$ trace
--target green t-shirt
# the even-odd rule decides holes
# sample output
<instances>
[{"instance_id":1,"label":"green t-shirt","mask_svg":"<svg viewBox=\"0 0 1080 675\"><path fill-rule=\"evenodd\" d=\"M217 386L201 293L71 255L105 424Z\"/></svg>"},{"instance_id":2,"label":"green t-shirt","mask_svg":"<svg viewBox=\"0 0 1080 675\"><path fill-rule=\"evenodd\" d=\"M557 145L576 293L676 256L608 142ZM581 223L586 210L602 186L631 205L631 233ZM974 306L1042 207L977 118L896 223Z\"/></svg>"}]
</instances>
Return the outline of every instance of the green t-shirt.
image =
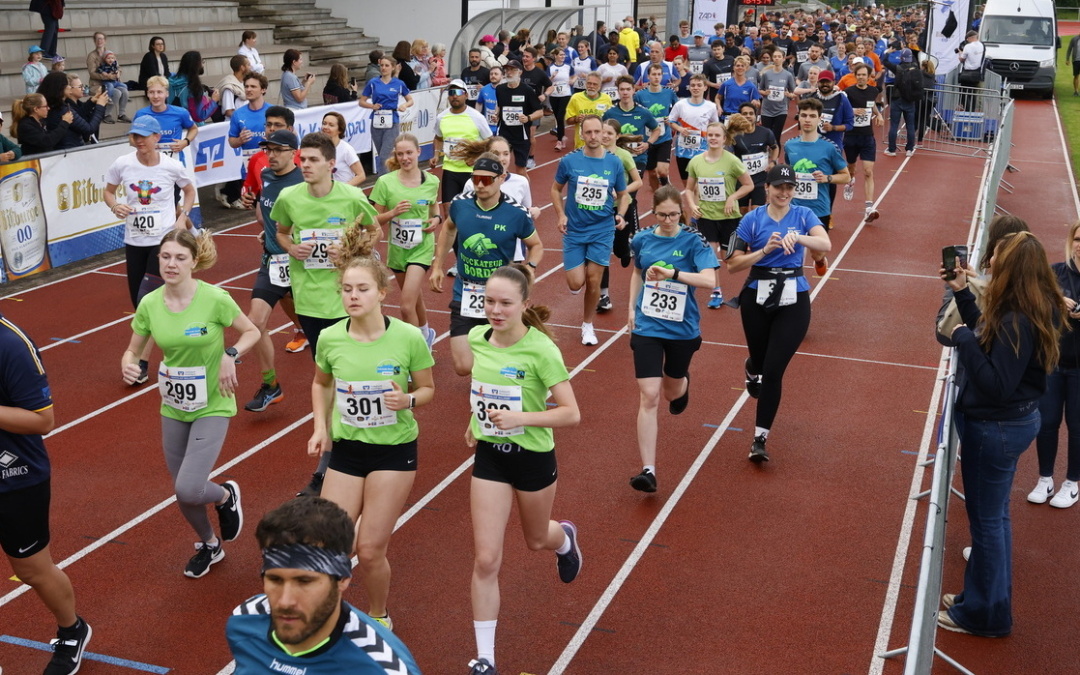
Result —
<instances>
[{"instance_id":1,"label":"green t-shirt","mask_svg":"<svg viewBox=\"0 0 1080 675\"><path fill-rule=\"evenodd\" d=\"M418 437L418 427L411 410L389 411L382 405L381 392L389 390L391 379L407 392L410 373L433 367L434 361L423 336L418 328L395 318L389 318L389 324L383 335L373 342L359 342L348 334L349 319L344 319L321 332L316 349L316 363L319 369L335 377L331 435L334 440L345 439L380 445L396 445L412 441Z\"/></svg>"},{"instance_id":2,"label":"green t-shirt","mask_svg":"<svg viewBox=\"0 0 1080 675\"><path fill-rule=\"evenodd\" d=\"M409 201L413 205L410 210L396 217L391 221L388 233L388 268L403 272L409 263L430 265L434 258L435 240L432 232L423 232L422 229L429 226L429 205L438 203L439 178L426 171L421 171L422 181L418 188L406 187L401 183L399 170L380 176L373 188L370 197L372 202L391 210L401 201Z\"/></svg>"},{"instance_id":3,"label":"green t-shirt","mask_svg":"<svg viewBox=\"0 0 1080 675\"><path fill-rule=\"evenodd\" d=\"M495 443L512 442L530 451L547 452L554 449L553 429L544 427L525 427L510 431L515 433L499 436L494 435L490 428L486 434L481 426L480 405L527 412L541 412L547 409L546 401L551 387L570 378L559 348L542 331L532 328L513 346L506 348L494 347L487 339L491 326L486 324L472 328L469 334L469 342L474 358L470 391L471 421L472 432L477 439Z\"/></svg>"},{"instance_id":4,"label":"green t-shirt","mask_svg":"<svg viewBox=\"0 0 1080 675\"><path fill-rule=\"evenodd\" d=\"M297 314L326 319L338 318L346 315L338 292L339 278L337 270L326 254L326 249L340 237L339 231L351 225L357 217L363 215L362 224L374 223L377 215L364 194L359 188L334 180L330 193L321 198L312 197L305 182L282 190L269 215L272 220L284 227L292 227L292 241L296 244L303 242L316 242L316 249L307 260L290 259L290 273L293 295Z\"/></svg>"},{"instance_id":5,"label":"green t-shirt","mask_svg":"<svg viewBox=\"0 0 1080 675\"><path fill-rule=\"evenodd\" d=\"M748 171L740 158L725 150L717 162L711 163L706 160L705 152L693 157L688 164L687 173L697 179L697 195L700 209L703 217L710 220L738 219L741 214L725 215L724 210L726 199L738 189L738 178Z\"/></svg>"},{"instance_id":6,"label":"green t-shirt","mask_svg":"<svg viewBox=\"0 0 1080 675\"><path fill-rule=\"evenodd\" d=\"M164 286L148 293L139 304L132 322L132 329L136 334L152 337L164 354L159 375L159 388L162 393L161 415L187 423L206 416L232 417L236 414L236 398L221 395L218 384L220 365L225 347L223 328L230 326L242 311L226 290L198 280L196 293L187 308L177 313L171 312L164 302Z\"/></svg>"},{"instance_id":7,"label":"green t-shirt","mask_svg":"<svg viewBox=\"0 0 1080 675\"><path fill-rule=\"evenodd\" d=\"M617 157L623 165L626 183L629 185L632 181L632 170L637 168L635 162L633 155L627 150L616 146L609 151Z\"/></svg>"}]
</instances>

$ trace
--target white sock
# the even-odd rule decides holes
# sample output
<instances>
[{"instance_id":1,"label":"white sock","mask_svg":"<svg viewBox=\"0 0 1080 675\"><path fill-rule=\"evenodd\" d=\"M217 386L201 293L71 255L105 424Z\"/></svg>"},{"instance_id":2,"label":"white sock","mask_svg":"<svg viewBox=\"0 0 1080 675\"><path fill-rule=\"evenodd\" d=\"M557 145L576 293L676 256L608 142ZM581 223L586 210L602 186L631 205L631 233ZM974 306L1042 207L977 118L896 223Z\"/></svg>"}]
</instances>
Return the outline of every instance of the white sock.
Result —
<instances>
[{"instance_id":1,"label":"white sock","mask_svg":"<svg viewBox=\"0 0 1080 675\"><path fill-rule=\"evenodd\" d=\"M643 470L654 475L655 476L656 475L655 466L653 465L643 465Z\"/></svg>"},{"instance_id":2,"label":"white sock","mask_svg":"<svg viewBox=\"0 0 1080 675\"><path fill-rule=\"evenodd\" d=\"M769 430L761 427L755 427L755 438L762 436L767 439L769 434Z\"/></svg>"},{"instance_id":3,"label":"white sock","mask_svg":"<svg viewBox=\"0 0 1080 675\"><path fill-rule=\"evenodd\" d=\"M570 289L570 293L574 295L577 295L581 293L584 288L585 287L582 287L575 290L576 289Z\"/></svg>"},{"instance_id":4,"label":"white sock","mask_svg":"<svg viewBox=\"0 0 1080 675\"><path fill-rule=\"evenodd\" d=\"M609 294L609 289L605 287L604 287L600 289L601 295L601 296L605 296Z\"/></svg>"},{"instance_id":5,"label":"white sock","mask_svg":"<svg viewBox=\"0 0 1080 675\"><path fill-rule=\"evenodd\" d=\"M214 537L211 541L203 542L208 546L213 547L217 547L221 545L221 541L216 537Z\"/></svg>"},{"instance_id":6,"label":"white sock","mask_svg":"<svg viewBox=\"0 0 1080 675\"><path fill-rule=\"evenodd\" d=\"M555 552L559 555L564 555L570 552L571 548L571 541L569 535L564 532L564 540L562 544Z\"/></svg>"},{"instance_id":7,"label":"white sock","mask_svg":"<svg viewBox=\"0 0 1080 675\"><path fill-rule=\"evenodd\" d=\"M421 331L426 334L428 332L429 328L429 324L425 323L424 325L420 327Z\"/></svg>"},{"instance_id":8,"label":"white sock","mask_svg":"<svg viewBox=\"0 0 1080 675\"><path fill-rule=\"evenodd\" d=\"M488 621L474 621L474 629L478 658L486 658L493 667L495 665L494 648L495 635L497 620L492 620Z\"/></svg>"}]
</instances>

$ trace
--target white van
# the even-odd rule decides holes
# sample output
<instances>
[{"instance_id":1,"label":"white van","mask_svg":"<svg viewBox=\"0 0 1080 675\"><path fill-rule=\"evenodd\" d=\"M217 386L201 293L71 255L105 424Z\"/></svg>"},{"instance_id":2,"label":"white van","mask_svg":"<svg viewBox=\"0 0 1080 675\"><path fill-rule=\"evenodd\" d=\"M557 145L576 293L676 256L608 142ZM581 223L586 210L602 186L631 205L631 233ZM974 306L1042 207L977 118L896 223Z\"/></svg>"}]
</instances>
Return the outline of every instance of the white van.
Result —
<instances>
[{"instance_id":1,"label":"white van","mask_svg":"<svg viewBox=\"0 0 1080 675\"><path fill-rule=\"evenodd\" d=\"M1007 80L1007 86L1013 90L1032 91L1052 98L1056 71L1057 48L1059 44L1054 0L988 0L983 10L983 15L979 30L979 38L985 46L989 68Z\"/></svg>"}]
</instances>

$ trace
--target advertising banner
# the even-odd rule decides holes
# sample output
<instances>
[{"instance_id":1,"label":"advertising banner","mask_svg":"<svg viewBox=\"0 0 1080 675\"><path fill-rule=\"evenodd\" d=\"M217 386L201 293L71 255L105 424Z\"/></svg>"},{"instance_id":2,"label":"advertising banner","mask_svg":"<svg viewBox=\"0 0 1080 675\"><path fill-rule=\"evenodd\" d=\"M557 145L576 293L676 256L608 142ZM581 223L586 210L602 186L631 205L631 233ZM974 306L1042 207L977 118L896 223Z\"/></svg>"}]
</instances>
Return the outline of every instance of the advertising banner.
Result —
<instances>
[{"instance_id":1,"label":"advertising banner","mask_svg":"<svg viewBox=\"0 0 1080 675\"><path fill-rule=\"evenodd\" d=\"M715 33L714 27L717 23L728 24L729 0L694 0L692 13L691 30L695 32L701 30L706 36L706 43Z\"/></svg>"}]
</instances>

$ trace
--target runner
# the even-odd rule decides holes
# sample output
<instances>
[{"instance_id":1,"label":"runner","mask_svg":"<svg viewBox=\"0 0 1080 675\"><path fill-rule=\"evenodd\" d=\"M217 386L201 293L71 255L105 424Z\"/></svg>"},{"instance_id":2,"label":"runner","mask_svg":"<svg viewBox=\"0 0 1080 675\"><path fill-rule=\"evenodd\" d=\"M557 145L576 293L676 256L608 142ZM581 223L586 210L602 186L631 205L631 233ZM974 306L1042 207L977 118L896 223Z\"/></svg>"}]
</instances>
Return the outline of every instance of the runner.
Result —
<instances>
[{"instance_id":1,"label":"runner","mask_svg":"<svg viewBox=\"0 0 1080 675\"><path fill-rule=\"evenodd\" d=\"M621 162L602 147L602 121L594 116L586 116L579 130L585 141L585 147L561 158L550 192L551 202L558 213L558 229L563 235L563 257L567 283L571 292L576 294L585 287L581 338L584 345L593 346L598 344L592 321L601 295L601 281L611 255L615 230L626 227L625 215L631 202ZM564 205L562 196L562 189L571 183Z\"/></svg>"},{"instance_id":2,"label":"runner","mask_svg":"<svg viewBox=\"0 0 1080 675\"><path fill-rule=\"evenodd\" d=\"M609 48L604 57L604 63L599 65L596 72L600 74L601 78L601 91L605 94L613 101L618 99L617 82L618 78L629 75L627 68L619 62L619 53L613 48Z\"/></svg>"},{"instance_id":3,"label":"runner","mask_svg":"<svg viewBox=\"0 0 1080 675\"><path fill-rule=\"evenodd\" d=\"M789 111L789 101L796 99L795 90L796 84L795 79L791 72L784 68L785 55L776 46L766 51L770 56L770 66L761 71L758 80L761 98L761 123L764 128L770 131L777 140L782 137ZM740 110L745 106L740 105Z\"/></svg>"},{"instance_id":4,"label":"runner","mask_svg":"<svg viewBox=\"0 0 1080 675\"><path fill-rule=\"evenodd\" d=\"M851 129L844 134L844 149L850 175L855 176L855 164L861 157L863 164L865 204L865 219L868 224L874 222L880 215L874 207L875 192L874 175L874 168L876 157L876 141L870 121L880 128L884 125L882 92L877 87L869 84L869 67L864 63L855 64L853 71L857 82L844 91L853 109L853 121ZM844 200L851 201L854 196L854 179L844 187Z\"/></svg>"},{"instance_id":5,"label":"runner","mask_svg":"<svg viewBox=\"0 0 1080 675\"><path fill-rule=\"evenodd\" d=\"M443 290L443 260L452 243L457 245L459 259L450 306L450 341L454 370L460 377L472 373L473 355L469 347L469 330L484 323L484 284L493 271L512 262L517 239L524 240L527 251L527 265L535 270L543 255L543 246L528 211L516 201L500 192L507 172L505 167L492 153L484 153L473 164L474 197L456 196L451 204L448 217L439 234L429 277L431 289L440 294Z\"/></svg>"},{"instance_id":6,"label":"runner","mask_svg":"<svg viewBox=\"0 0 1080 675\"><path fill-rule=\"evenodd\" d=\"M564 148L566 110L572 93L571 88L571 81L574 72L572 67L566 60L564 51L557 47L552 53L553 62L548 69L548 73L553 86L550 101L551 107L555 121L555 127L552 132L556 139L555 150L561 152Z\"/></svg>"},{"instance_id":7,"label":"runner","mask_svg":"<svg viewBox=\"0 0 1080 675\"><path fill-rule=\"evenodd\" d=\"M543 116L543 105L533 89L521 78L522 64L517 60L506 63L506 81L495 89L498 106L498 135L505 137L510 142L514 155L516 172L526 176L528 160L531 150L531 123Z\"/></svg>"},{"instance_id":8,"label":"runner","mask_svg":"<svg viewBox=\"0 0 1080 675\"><path fill-rule=\"evenodd\" d=\"M715 122L708 125L706 131L707 151L691 159L688 168L688 178L684 195L690 216L697 221L696 227L713 248L718 261L722 256L723 247L729 246L740 220L739 200L752 192L754 185L747 168L739 158L724 148L728 145L727 132L723 123ZM715 269L713 289L707 306L711 309L719 309L723 303L723 295L720 282L720 264Z\"/></svg>"},{"instance_id":9,"label":"runner","mask_svg":"<svg viewBox=\"0 0 1080 675\"><path fill-rule=\"evenodd\" d=\"M435 247L433 232L442 220L439 210L439 179L429 172L421 171L419 166L420 144L412 134L401 134L394 147L394 154L386 161L391 173L380 176L371 192L371 201L379 217L380 225L389 225L387 266L393 272L401 292L400 306L403 320L419 328L430 351L437 332L429 326L422 291L424 277L431 265ZM456 97L465 98L463 92Z\"/></svg>"},{"instance_id":10,"label":"runner","mask_svg":"<svg viewBox=\"0 0 1080 675\"><path fill-rule=\"evenodd\" d=\"M503 70L501 66L494 66L489 71L489 76L490 82L481 89L478 97L477 108L484 116L492 135L497 134L498 124L498 104L496 94L496 88L502 82L503 76Z\"/></svg>"},{"instance_id":11,"label":"runner","mask_svg":"<svg viewBox=\"0 0 1080 675\"><path fill-rule=\"evenodd\" d=\"M161 139L161 129L157 117L145 115L136 119L129 128L128 142L136 150L115 160L106 173L103 199L114 215L124 220L125 257L129 294L133 308L137 308L143 297L163 284L158 256L161 241L171 229L191 229L190 212L194 205L196 191L183 164L158 150ZM149 340L138 358L139 374L130 384L140 385L148 381L149 356L154 344ZM184 200L178 212L173 198L176 188L181 190ZM117 188L124 186L124 202L118 201Z\"/></svg>"},{"instance_id":12,"label":"runner","mask_svg":"<svg viewBox=\"0 0 1080 675\"><path fill-rule=\"evenodd\" d=\"M468 51L468 65L462 70L460 78L465 85L467 92L467 105L471 108L475 108L478 102L481 89L490 82L490 70L482 64L482 54L481 49L474 47Z\"/></svg>"},{"instance_id":13,"label":"runner","mask_svg":"<svg viewBox=\"0 0 1080 675\"><path fill-rule=\"evenodd\" d=\"M158 121L161 132L161 137L158 148L170 156L190 146L198 133L198 128L187 110L181 107L167 104L169 89L169 81L163 76L155 76L148 79L146 85L146 94L150 105L136 111L133 121L143 116L152 116Z\"/></svg>"},{"instance_id":14,"label":"runner","mask_svg":"<svg viewBox=\"0 0 1080 675\"><path fill-rule=\"evenodd\" d=\"M560 580L567 584L577 579L582 563L576 526L571 522L550 520L558 477L552 429L577 425L581 417L561 354L544 323L549 311L528 302L533 283L531 270L521 264L495 269L486 283L484 309L488 325L473 326L467 337L474 356L470 402L473 413L466 435L467 446L476 448L470 497L475 553L471 590L474 629L478 656L470 663L471 675L495 675L495 633L500 606L499 575L510 508L516 503L526 544L531 551L555 550ZM549 396L555 405L550 408L546 402Z\"/></svg>"},{"instance_id":15,"label":"runner","mask_svg":"<svg viewBox=\"0 0 1080 675\"><path fill-rule=\"evenodd\" d=\"M356 552L369 604L369 615L392 631L393 624L387 609L391 570L386 555L390 537L411 490L417 467L418 426L411 410L430 403L434 395L433 360L424 336L413 326L383 315L382 308L391 279L385 267L371 255L375 242L367 232L353 227L343 235L337 261L341 274L340 297L348 318L326 329L320 337L312 395L314 431L308 443L309 455L332 454L323 487L323 496L343 507L357 526ZM404 134L398 141L393 160L410 154L402 151L412 137ZM401 176L402 168L380 177L379 181Z\"/></svg>"},{"instance_id":16,"label":"runner","mask_svg":"<svg viewBox=\"0 0 1080 675\"><path fill-rule=\"evenodd\" d=\"M53 654L44 675L70 675L80 670L85 649L93 634L91 626L76 613L75 594L69 577L54 564L49 546L50 538L51 467L42 436L55 428L55 415L49 385L39 351L34 342L11 321L0 315L0 453L4 458L4 470L0 479L0 544L16 577L31 587L57 621L57 637L52 643Z\"/></svg>"},{"instance_id":17,"label":"runner","mask_svg":"<svg viewBox=\"0 0 1080 675\"><path fill-rule=\"evenodd\" d=\"M512 152L508 141L500 136L491 136L485 140L457 144L454 155L471 168L479 157L485 153L492 153L504 167L508 167L512 159ZM500 191L526 208L534 222L540 217L541 209L533 204L529 178L515 173L509 172L504 174L504 179L500 187ZM465 185L460 194L468 198L475 198L475 184L470 180ZM524 245L519 239L519 249L514 261L519 262L524 260Z\"/></svg>"},{"instance_id":18,"label":"runner","mask_svg":"<svg viewBox=\"0 0 1080 675\"><path fill-rule=\"evenodd\" d=\"M639 143L641 136L631 136L621 133L621 126L616 119L604 120L601 138L601 142L605 150L617 156L622 164L627 185L627 194L634 195L643 183L641 177L629 148ZM616 229L612 248L612 252L620 261L622 267L628 267L631 260L630 241L637 229L638 221L635 203L632 196L631 208L626 212L626 226L621 229ZM609 286L609 268L605 268L601 281L601 296L596 310L601 313L610 311L613 306L610 299Z\"/></svg>"},{"instance_id":19,"label":"runner","mask_svg":"<svg viewBox=\"0 0 1080 675\"><path fill-rule=\"evenodd\" d=\"M417 675L421 672L405 645L383 625L341 599L351 580L350 557L354 549L354 527L345 511L331 502L317 497L291 500L263 516L256 530L256 538L262 551L262 581L264 594L254 596L236 608L226 624L226 636L239 673L294 672L309 675L336 675L343 672Z\"/></svg>"},{"instance_id":20,"label":"runner","mask_svg":"<svg viewBox=\"0 0 1080 675\"><path fill-rule=\"evenodd\" d=\"M375 163L375 172L377 176L385 173L385 161L392 155L394 142L400 132L400 114L414 104L410 88L401 80L393 76L394 66L393 60L388 56L384 56L378 61L380 77L368 80L358 98L359 107L373 110L371 121L371 141L377 156Z\"/></svg>"},{"instance_id":21,"label":"runner","mask_svg":"<svg viewBox=\"0 0 1080 675\"><path fill-rule=\"evenodd\" d=\"M751 64L748 56L739 56L734 61L732 77L724 82L719 88L716 101L724 116L738 112L739 107L742 103L749 102L754 103L759 106L761 97L755 82L748 78L747 73Z\"/></svg>"},{"instance_id":22,"label":"runner","mask_svg":"<svg viewBox=\"0 0 1080 675\"><path fill-rule=\"evenodd\" d=\"M733 153L742 160L752 178L754 189L750 194L740 199L740 205L743 215L753 207L765 204L765 180L768 170L775 165L779 152L779 146L771 130L757 124L757 112L752 104L746 103L741 106L738 114L730 116L727 121L728 132L733 138Z\"/></svg>"},{"instance_id":23,"label":"runner","mask_svg":"<svg viewBox=\"0 0 1080 675\"><path fill-rule=\"evenodd\" d=\"M672 141L671 131L666 122L671 110L679 99L671 87L662 86L663 69L660 65L653 64L648 67L648 85L634 95L634 100L648 110L660 125L661 133L654 144L648 147L645 170L649 177L651 187L654 192L660 187L668 184Z\"/></svg>"},{"instance_id":24,"label":"runner","mask_svg":"<svg viewBox=\"0 0 1080 675\"><path fill-rule=\"evenodd\" d=\"M451 155L455 146L462 142L489 138L493 133L484 116L474 109L467 106L467 88L462 80L453 80L446 89L449 106L435 118L435 130L434 149L435 159L432 163L433 169L440 160L443 170L441 179L442 185L441 201L443 205L441 215L444 220L449 202L466 187L471 177L471 169L467 164Z\"/></svg>"},{"instance_id":25,"label":"runner","mask_svg":"<svg viewBox=\"0 0 1080 675\"><path fill-rule=\"evenodd\" d=\"M700 347L700 314L693 288L709 288L713 283L720 264L713 250L697 231L683 224L679 191L672 186L664 186L653 194L653 212L660 223L639 233L631 243L636 272L631 279L629 321L636 376L640 394L637 422L638 446L644 470L630 479L630 485L638 491L656 492L657 409L662 395L669 403L669 412L676 415L684 412L689 400L689 367L692 356Z\"/></svg>"},{"instance_id":26,"label":"runner","mask_svg":"<svg viewBox=\"0 0 1080 675\"><path fill-rule=\"evenodd\" d=\"M356 151L350 144L344 141L347 129L343 114L332 111L327 113L322 117L320 131L329 137L334 144L336 154L333 175L334 180L343 182L356 187L360 187L367 177Z\"/></svg>"},{"instance_id":27,"label":"runner","mask_svg":"<svg viewBox=\"0 0 1080 675\"><path fill-rule=\"evenodd\" d=\"M591 115L600 118L614 105L611 97L601 91L601 75L595 72L589 72L585 77L585 90L574 94L569 101L566 112L566 124L578 126L586 115ZM584 139L579 128L575 137L575 150L580 149L584 144Z\"/></svg>"},{"instance_id":28,"label":"runner","mask_svg":"<svg viewBox=\"0 0 1080 675\"><path fill-rule=\"evenodd\" d=\"M832 248L829 236L819 219L809 208L792 203L799 180L795 169L790 165L778 164L769 171L766 182L768 205L748 212L739 225L728 266L729 272L736 273L749 268L750 272L739 298L740 311L749 354L745 364L747 393L758 401L756 413L754 438L749 455L751 462L760 463L770 460L765 446L781 400L783 374L807 332L810 319L809 284L803 275L804 249L826 253ZM800 105L800 122L804 117L803 101ZM818 121L814 115L814 129Z\"/></svg>"},{"instance_id":29,"label":"runner","mask_svg":"<svg viewBox=\"0 0 1080 675\"><path fill-rule=\"evenodd\" d=\"M586 90L585 76L589 73L595 72L598 66L597 60L590 55L590 47L587 40L582 40L578 43L576 56L570 62L573 73L573 93L576 94Z\"/></svg>"},{"instance_id":30,"label":"runner","mask_svg":"<svg viewBox=\"0 0 1080 675\"><path fill-rule=\"evenodd\" d=\"M243 518L239 485L231 480L219 485L208 480L224 442L231 417L235 416L236 359L253 347L260 337L258 329L246 318L227 291L194 278L193 272L210 268L218 258L211 235L206 231L197 237L185 230L173 230L167 233L160 243L160 261L165 285L147 294L140 303L132 322L132 337L121 361L123 379L131 384L143 373L138 359L151 336L164 352L158 377L162 401L160 410L163 448L180 510L199 538L195 554L188 562L183 573L189 578L200 578L225 557L221 542L235 540L242 528ZM218 516L220 540L206 514L207 504L214 504ZM232 347L225 347L224 328L231 327L241 334Z\"/></svg>"},{"instance_id":31,"label":"runner","mask_svg":"<svg viewBox=\"0 0 1080 675\"><path fill-rule=\"evenodd\" d=\"M712 43L710 56L703 65L702 74L705 75L708 88L707 98L715 99L721 85L732 77L734 63L734 59L725 55L725 46L723 40L716 39Z\"/></svg>"},{"instance_id":32,"label":"runner","mask_svg":"<svg viewBox=\"0 0 1080 675\"><path fill-rule=\"evenodd\" d=\"M692 75L689 86L691 94L689 99L680 99L673 107L669 115L669 125L674 133L678 135L676 142L676 161L680 176L685 183L688 177L687 168L690 160L695 156L704 152L705 146L703 132L710 123L720 121L715 103L703 99L707 81L703 75Z\"/></svg>"}]
</instances>

